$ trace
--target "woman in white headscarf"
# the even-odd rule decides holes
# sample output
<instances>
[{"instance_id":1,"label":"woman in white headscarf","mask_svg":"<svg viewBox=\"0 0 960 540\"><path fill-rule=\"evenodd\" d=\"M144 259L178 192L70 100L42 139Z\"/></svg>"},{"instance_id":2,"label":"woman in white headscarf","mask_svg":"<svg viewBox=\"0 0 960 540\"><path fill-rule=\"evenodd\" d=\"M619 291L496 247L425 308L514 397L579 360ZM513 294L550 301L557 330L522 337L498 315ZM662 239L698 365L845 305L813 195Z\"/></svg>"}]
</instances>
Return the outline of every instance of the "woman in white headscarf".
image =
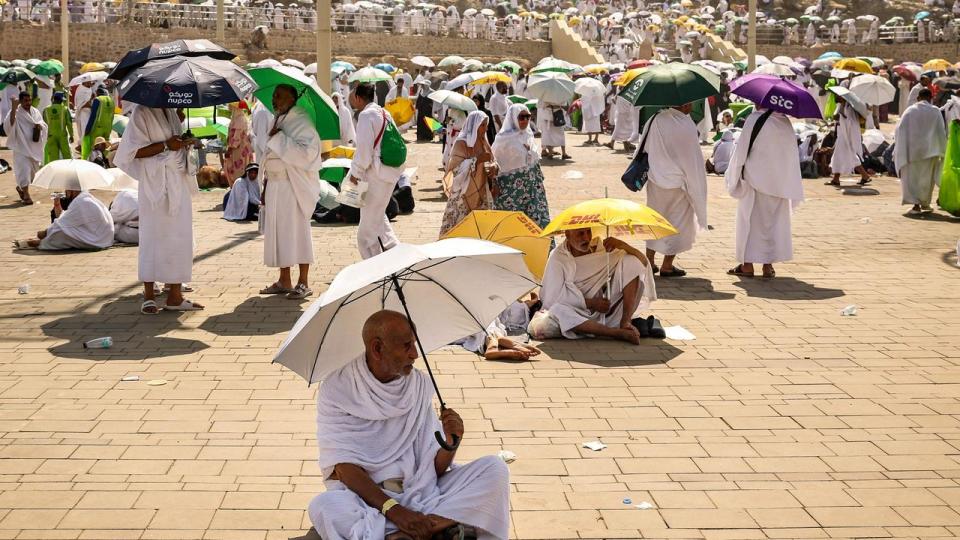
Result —
<instances>
[{"instance_id":1,"label":"woman in white headscarf","mask_svg":"<svg viewBox=\"0 0 960 540\"><path fill-rule=\"evenodd\" d=\"M499 168L499 174L496 179L497 193L492 204L495 210L521 211L542 228L547 226L550 220L548 204L544 186L544 177L540 166L539 153L539 146L530 127L531 113L524 104L514 104L508 109L505 121L492 147L493 155Z\"/></svg>"},{"instance_id":2,"label":"woman in white headscarf","mask_svg":"<svg viewBox=\"0 0 960 540\"><path fill-rule=\"evenodd\" d=\"M444 189L448 199L442 220L440 232L441 237L474 210L484 210L491 208L492 196L489 186L489 179L495 177L497 172L490 146L485 135L489 121L487 115L480 111L473 111L467 117L463 127L452 146L443 181Z\"/></svg>"}]
</instances>

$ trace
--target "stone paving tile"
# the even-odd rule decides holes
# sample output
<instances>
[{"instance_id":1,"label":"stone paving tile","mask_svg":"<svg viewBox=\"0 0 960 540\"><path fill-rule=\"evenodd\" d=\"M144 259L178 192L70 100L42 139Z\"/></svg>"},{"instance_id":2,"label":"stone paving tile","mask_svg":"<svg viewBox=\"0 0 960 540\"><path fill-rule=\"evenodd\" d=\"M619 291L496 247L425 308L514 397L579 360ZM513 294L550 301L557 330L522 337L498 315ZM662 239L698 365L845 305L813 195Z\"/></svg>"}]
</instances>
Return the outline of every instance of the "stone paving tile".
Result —
<instances>
[{"instance_id":1,"label":"stone paving tile","mask_svg":"<svg viewBox=\"0 0 960 540\"><path fill-rule=\"evenodd\" d=\"M460 456L466 460L507 448L520 456L510 467L513 539L627 538L747 539L754 538L952 538L960 536L960 326L960 302L954 256L958 227L944 218L905 219L896 179L877 178L868 197L806 181L807 200L794 215L795 262L779 265L776 281L730 279L736 202L723 193L721 178L710 177L710 224L693 251L679 257L690 276L680 281L660 280L653 312L668 325L683 325L698 337L692 342L647 342L638 347L595 341L545 343L545 358L530 364L485 363L462 351L446 348L431 355L446 399L464 416L469 432ZM194 200L196 298L209 306L201 313L140 318L135 248L116 248L96 253L47 254L0 252L0 538L289 539L307 534L306 504L323 486L315 460L314 390L269 360L306 304L255 296L256 289L274 277L261 263L262 242L253 225L225 223L215 209L222 193L203 193ZM632 198L617 181L627 162L625 155L580 147L583 137L571 135L573 162L543 167L554 213L576 201L605 195ZM401 238L415 243L434 240L444 203L436 201L437 145L411 145L410 160L420 166L417 212L394 223ZM353 227L313 227L318 261L311 273L316 290L323 290L341 266L356 260ZM18 207L8 178L0 188L0 223L8 239L31 234L48 219L45 206ZM81 341L106 334L115 338L113 349L85 351ZM609 446L599 453L582 448L581 443L598 438ZM857 317L839 317L848 303L860 306ZM582 181L561 178L567 170L584 171ZM656 506L643 511L623 503L626 499ZM30 295L15 293L20 283L31 283ZM146 380L163 378L166 386L146 386ZM141 381L121 382L124 375L140 375Z\"/></svg>"}]
</instances>

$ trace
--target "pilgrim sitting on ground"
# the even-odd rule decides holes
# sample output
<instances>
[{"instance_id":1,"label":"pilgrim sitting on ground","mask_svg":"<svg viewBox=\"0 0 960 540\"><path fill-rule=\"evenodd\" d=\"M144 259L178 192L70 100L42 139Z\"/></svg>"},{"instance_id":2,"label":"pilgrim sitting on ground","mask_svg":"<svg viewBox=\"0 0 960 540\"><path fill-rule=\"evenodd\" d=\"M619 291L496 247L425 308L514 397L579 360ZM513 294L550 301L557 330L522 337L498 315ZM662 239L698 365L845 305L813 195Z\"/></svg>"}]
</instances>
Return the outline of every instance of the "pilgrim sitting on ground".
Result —
<instances>
[{"instance_id":1,"label":"pilgrim sitting on ground","mask_svg":"<svg viewBox=\"0 0 960 540\"><path fill-rule=\"evenodd\" d=\"M418 355L414 331L404 314L386 310L370 315L361 330L366 352L327 377L320 385L317 407L317 435L320 465L326 489L309 503L308 514L320 537L327 539L370 539L405 540L427 538L462 538L507 539L509 532L509 472L505 463L496 456L487 456L463 465L453 464L457 449L449 451L437 445L433 432L445 433L447 445L454 445L453 436L464 437L463 421L455 411L445 408L438 419L432 409L433 388L427 374L413 368Z\"/></svg>"},{"instance_id":2,"label":"pilgrim sitting on ground","mask_svg":"<svg viewBox=\"0 0 960 540\"><path fill-rule=\"evenodd\" d=\"M486 329L457 342L466 349L481 355L487 360L508 360L525 361L537 356L542 352L537 347L517 342L507 336L515 336L526 335L527 327L534 313L543 305L536 293L531 293L531 298L527 300L514 302L491 323Z\"/></svg>"},{"instance_id":3,"label":"pilgrim sitting on ground","mask_svg":"<svg viewBox=\"0 0 960 540\"><path fill-rule=\"evenodd\" d=\"M589 228L565 231L565 240L552 251L547 262L542 283L543 310L534 315L529 326L530 334L536 339L563 337L570 339L590 337L608 337L639 345L640 338L650 336L653 331L658 337L662 329L652 327L656 320L638 318L639 311L648 307L650 302L656 299L655 287L649 262L643 253L621 240L609 236L601 243Z\"/></svg>"},{"instance_id":4,"label":"pilgrim sitting on ground","mask_svg":"<svg viewBox=\"0 0 960 540\"><path fill-rule=\"evenodd\" d=\"M230 221L258 221L261 202L260 191L260 185L258 181L259 167L257 163L251 163L244 169L244 175L234 181L233 186L225 195L223 201L224 219Z\"/></svg>"},{"instance_id":5,"label":"pilgrim sitting on ground","mask_svg":"<svg viewBox=\"0 0 960 540\"><path fill-rule=\"evenodd\" d=\"M135 244L139 244L139 200L137 191L124 190L119 192L109 206L110 213L113 219L114 225L114 236L116 243Z\"/></svg>"},{"instance_id":6,"label":"pilgrim sitting on ground","mask_svg":"<svg viewBox=\"0 0 960 540\"><path fill-rule=\"evenodd\" d=\"M101 201L89 193L76 190L66 190L64 204L58 196L53 203L53 213L56 217L51 226L38 232L36 238L15 241L16 246L21 249L60 250L72 249L93 250L106 249L114 244L114 224L110 211Z\"/></svg>"}]
</instances>

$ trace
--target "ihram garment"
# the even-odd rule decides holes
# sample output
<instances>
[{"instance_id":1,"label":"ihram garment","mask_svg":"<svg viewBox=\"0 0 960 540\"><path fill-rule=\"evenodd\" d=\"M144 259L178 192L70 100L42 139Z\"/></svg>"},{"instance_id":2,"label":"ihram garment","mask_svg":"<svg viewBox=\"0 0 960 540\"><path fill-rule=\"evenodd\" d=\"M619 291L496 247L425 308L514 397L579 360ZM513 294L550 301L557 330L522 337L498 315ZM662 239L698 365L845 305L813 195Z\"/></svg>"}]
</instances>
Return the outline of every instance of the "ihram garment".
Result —
<instances>
[{"instance_id":1,"label":"ihram garment","mask_svg":"<svg viewBox=\"0 0 960 540\"><path fill-rule=\"evenodd\" d=\"M102 202L92 195L86 192L82 192L72 200L69 206L53 223L47 230L47 235L40 242L39 249L44 250L81 249L106 249L114 244L114 223L110 212Z\"/></svg>"},{"instance_id":2,"label":"ihram garment","mask_svg":"<svg viewBox=\"0 0 960 540\"><path fill-rule=\"evenodd\" d=\"M908 108L901 117L895 133L896 141L894 152L895 163L901 182L903 204L930 206L934 185L939 185L946 145L947 134L942 120L940 109L925 101L920 101Z\"/></svg>"}]
</instances>

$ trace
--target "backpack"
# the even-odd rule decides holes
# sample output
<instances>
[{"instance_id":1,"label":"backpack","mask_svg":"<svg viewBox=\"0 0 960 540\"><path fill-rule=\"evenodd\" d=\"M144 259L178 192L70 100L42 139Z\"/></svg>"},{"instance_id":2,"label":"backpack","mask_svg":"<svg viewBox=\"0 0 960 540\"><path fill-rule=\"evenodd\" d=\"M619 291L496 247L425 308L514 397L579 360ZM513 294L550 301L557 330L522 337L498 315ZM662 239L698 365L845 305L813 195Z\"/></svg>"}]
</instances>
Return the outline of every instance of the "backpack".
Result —
<instances>
[{"instance_id":1,"label":"backpack","mask_svg":"<svg viewBox=\"0 0 960 540\"><path fill-rule=\"evenodd\" d=\"M565 126L566 122L563 109L554 109L552 113L552 125L555 127L561 127Z\"/></svg>"},{"instance_id":2,"label":"backpack","mask_svg":"<svg viewBox=\"0 0 960 540\"><path fill-rule=\"evenodd\" d=\"M386 113L381 108L381 113L383 117L383 125L379 133L374 142L374 148L379 143L381 148L380 161L385 165L396 168L404 165L407 155L407 150L406 145L396 126L392 122L387 119Z\"/></svg>"}]
</instances>

